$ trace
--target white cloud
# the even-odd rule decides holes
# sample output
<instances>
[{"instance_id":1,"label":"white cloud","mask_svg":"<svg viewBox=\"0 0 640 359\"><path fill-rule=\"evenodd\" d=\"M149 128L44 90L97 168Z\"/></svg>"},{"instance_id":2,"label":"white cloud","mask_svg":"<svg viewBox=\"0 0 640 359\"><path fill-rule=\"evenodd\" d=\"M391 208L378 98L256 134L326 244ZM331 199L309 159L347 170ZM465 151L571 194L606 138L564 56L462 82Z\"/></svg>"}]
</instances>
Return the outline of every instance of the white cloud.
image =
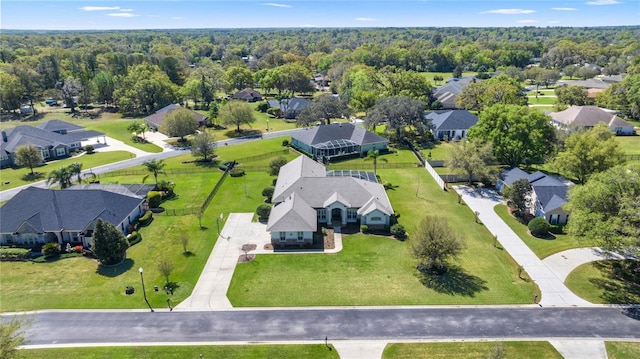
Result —
<instances>
[{"instance_id":1,"label":"white cloud","mask_svg":"<svg viewBox=\"0 0 640 359\"><path fill-rule=\"evenodd\" d=\"M263 6L268 6L284 8L289 8L293 7L291 5L275 3L264 3Z\"/></svg>"},{"instance_id":2,"label":"white cloud","mask_svg":"<svg viewBox=\"0 0 640 359\"><path fill-rule=\"evenodd\" d=\"M521 9L494 9L496 10L492 10L481 12L481 14L500 14L509 15L528 14L535 13L535 11L533 10Z\"/></svg>"},{"instance_id":3,"label":"white cloud","mask_svg":"<svg viewBox=\"0 0 640 359\"><path fill-rule=\"evenodd\" d=\"M594 1L590 1L586 2L586 4L591 5L611 5L618 4L622 3L616 0L596 0Z\"/></svg>"},{"instance_id":4,"label":"white cloud","mask_svg":"<svg viewBox=\"0 0 640 359\"><path fill-rule=\"evenodd\" d=\"M554 7L556 8L552 8L552 10L561 11L573 11L577 10L576 8L564 7Z\"/></svg>"},{"instance_id":5,"label":"white cloud","mask_svg":"<svg viewBox=\"0 0 640 359\"><path fill-rule=\"evenodd\" d=\"M118 17L136 17L140 15L133 14L128 12L121 12L119 13L112 13L106 14L107 16Z\"/></svg>"},{"instance_id":6,"label":"white cloud","mask_svg":"<svg viewBox=\"0 0 640 359\"><path fill-rule=\"evenodd\" d=\"M117 6L112 7L108 7L92 6L86 6L79 8L84 11L105 11L118 10L121 8Z\"/></svg>"},{"instance_id":7,"label":"white cloud","mask_svg":"<svg viewBox=\"0 0 640 359\"><path fill-rule=\"evenodd\" d=\"M518 23L529 24L534 23L538 23L538 21L536 20L519 20Z\"/></svg>"},{"instance_id":8,"label":"white cloud","mask_svg":"<svg viewBox=\"0 0 640 359\"><path fill-rule=\"evenodd\" d=\"M133 12L134 10L130 8L125 8L127 9L120 9L121 12Z\"/></svg>"},{"instance_id":9,"label":"white cloud","mask_svg":"<svg viewBox=\"0 0 640 359\"><path fill-rule=\"evenodd\" d=\"M377 20L373 18L359 17L354 20L360 21L371 22L373 22Z\"/></svg>"}]
</instances>

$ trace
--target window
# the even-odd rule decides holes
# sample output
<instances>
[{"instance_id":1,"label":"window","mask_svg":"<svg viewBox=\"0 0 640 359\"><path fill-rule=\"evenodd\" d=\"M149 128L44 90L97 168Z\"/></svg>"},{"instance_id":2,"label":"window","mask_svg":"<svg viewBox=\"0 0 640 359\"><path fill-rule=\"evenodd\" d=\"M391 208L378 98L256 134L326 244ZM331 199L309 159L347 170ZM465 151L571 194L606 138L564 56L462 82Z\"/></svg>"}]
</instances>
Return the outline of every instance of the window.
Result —
<instances>
[{"instance_id":1,"label":"window","mask_svg":"<svg viewBox=\"0 0 640 359\"><path fill-rule=\"evenodd\" d=\"M323 208L321 208L317 210L317 213L318 219L325 220L326 218L326 210Z\"/></svg>"},{"instance_id":2,"label":"window","mask_svg":"<svg viewBox=\"0 0 640 359\"><path fill-rule=\"evenodd\" d=\"M280 232L280 242L286 242L286 232Z\"/></svg>"},{"instance_id":3,"label":"window","mask_svg":"<svg viewBox=\"0 0 640 359\"><path fill-rule=\"evenodd\" d=\"M371 216L370 221L374 221L378 222L382 220L382 218L380 217L372 217Z\"/></svg>"},{"instance_id":4,"label":"window","mask_svg":"<svg viewBox=\"0 0 640 359\"><path fill-rule=\"evenodd\" d=\"M352 208L348 208L350 209L347 209L347 219L351 220L355 220L357 217L357 210Z\"/></svg>"},{"instance_id":5,"label":"window","mask_svg":"<svg viewBox=\"0 0 640 359\"><path fill-rule=\"evenodd\" d=\"M550 217L550 224L554 224L552 225L558 224L559 216L559 214L552 214Z\"/></svg>"},{"instance_id":6,"label":"window","mask_svg":"<svg viewBox=\"0 0 640 359\"><path fill-rule=\"evenodd\" d=\"M298 231L297 234L297 239L299 242L304 241L304 233L302 231Z\"/></svg>"},{"instance_id":7,"label":"window","mask_svg":"<svg viewBox=\"0 0 640 359\"><path fill-rule=\"evenodd\" d=\"M56 149L56 155L58 156L62 156L66 155L66 149L64 147L60 147Z\"/></svg>"},{"instance_id":8,"label":"window","mask_svg":"<svg viewBox=\"0 0 640 359\"><path fill-rule=\"evenodd\" d=\"M50 157L49 152L49 151L45 149L41 149L41 153L43 158L45 159Z\"/></svg>"}]
</instances>

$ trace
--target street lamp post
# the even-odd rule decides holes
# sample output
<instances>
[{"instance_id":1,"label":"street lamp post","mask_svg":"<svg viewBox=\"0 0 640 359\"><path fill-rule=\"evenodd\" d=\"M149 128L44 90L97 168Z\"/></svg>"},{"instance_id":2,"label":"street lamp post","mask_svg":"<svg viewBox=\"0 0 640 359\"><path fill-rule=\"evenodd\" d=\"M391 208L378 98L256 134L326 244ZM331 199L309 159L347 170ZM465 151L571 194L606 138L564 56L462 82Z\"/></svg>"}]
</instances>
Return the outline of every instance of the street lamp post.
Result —
<instances>
[{"instance_id":1,"label":"street lamp post","mask_svg":"<svg viewBox=\"0 0 640 359\"><path fill-rule=\"evenodd\" d=\"M143 268L141 267L139 267L139 272L141 277L142 287L142 288L144 299L149 308L151 312L154 312L153 308L151 306L147 298L146 293L143 276Z\"/></svg>"},{"instance_id":2,"label":"street lamp post","mask_svg":"<svg viewBox=\"0 0 640 359\"><path fill-rule=\"evenodd\" d=\"M266 130L268 133L269 129L269 120L267 117L266 123L267 127L266 125Z\"/></svg>"}]
</instances>

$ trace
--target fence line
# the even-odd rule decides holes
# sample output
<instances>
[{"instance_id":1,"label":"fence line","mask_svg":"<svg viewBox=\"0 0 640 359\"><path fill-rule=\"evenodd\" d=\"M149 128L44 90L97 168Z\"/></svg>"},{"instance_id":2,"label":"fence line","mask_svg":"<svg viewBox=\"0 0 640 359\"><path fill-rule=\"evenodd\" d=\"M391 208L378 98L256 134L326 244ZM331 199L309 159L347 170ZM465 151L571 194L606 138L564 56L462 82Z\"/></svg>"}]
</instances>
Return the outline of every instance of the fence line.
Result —
<instances>
[{"instance_id":1,"label":"fence line","mask_svg":"<svg viewBox=\"0 0 640 359\"><path fill-rule=\"evenodd\" d=\"M428 172L434 179L438 185L442 190L446 190L446 183L429 163L430 162L425 162L425 168Z\"/></svg>"},{"instance_id":2,"label":"fence line","mask_svg":"<svg viewBox=\"0 0 640 359\"><path fill-rule=\"evenodd\" d=\"M631 155L625 155L625 159L628 161L640 160L640 154L635 154Z\"/></svg>"},{"instance_id":3,"label":"fence line","mask_svg":"<svg viewBox=\"0 0 640 359\"><path fill-rule=\"evenodd\" d=\"M275 151L261 154L252 156L247 156L249 157L235 159L236 162L240 163L253 161L267 158L274 157L278 155L284 155L289 153L289 147L286 147L282 149L277 151Z\"/></svg>"},{"instance_id":4,"label":"fence line","mask_svg":"<svg viewBox=\"0 0 640 359\"><path fill-rule=\"evenodd\" d=\"M208 166L210 167L191 168L180 168L168 169L164 170L165 174L169 175L174 174L181 174L200 173L213 172L219 170L217 166ZM100 175L101 177L122 176L127 176L138 175L143 176L151 173L145 170L118 170L111 172L105 173Z\"/></svg>"},{"instance_id":5,"label":"fence line","mask_svg":"<svg viewBox=\"0 0 640 359\"><path fill-rule=\"evenodd\" d=\"M373 170L373 163L364 164L353 164L346 163L342 164L329 164L327 170ZM386 163L382 162L378 162L376 167L379 169L387 169L408 168L412 168L421 167L420 163L414 162L390 162Z\"/></svg>"},{"instance_id":6,"label":"fence line","mask_svg":"<svg viewBox=\"0 0 640 359\"><path fill-rule=\"evenodd\" d=\"M207 208L214 197L217 193L220 187L221 187L225 180L228 176L231 169L232 168L227 168L223 175L211 191L201 206L198 215L201 216Z\"/></svg>"}]
</instances>

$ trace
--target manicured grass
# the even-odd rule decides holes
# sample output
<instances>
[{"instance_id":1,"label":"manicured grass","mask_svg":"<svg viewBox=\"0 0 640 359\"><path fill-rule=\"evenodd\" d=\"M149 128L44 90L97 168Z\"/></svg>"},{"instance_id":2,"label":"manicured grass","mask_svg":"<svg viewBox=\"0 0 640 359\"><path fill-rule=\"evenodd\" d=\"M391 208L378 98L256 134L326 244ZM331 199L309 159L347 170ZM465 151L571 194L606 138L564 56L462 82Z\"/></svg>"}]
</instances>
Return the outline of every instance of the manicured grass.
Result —
<instances>
[{"instance_id":1,"label":"manicured grass","mask_svg":"<svg viewBox=\"0 0 640 359\"><path fill-rule=\"evenodd\" d=\"M635 359L640 357L640 342L605 342L607 353L609 359Z\"/></svg>"},{"instance_id":2,"label":"manicured grass","mask_svg":"<svg viewBox=\"0 0 640 359\"><path fill-rule=\"evenodd\" d=\"M423 157L428 160L428 154L431 153L431 159L434 160L445 160L445 161L449 160L449 153L454 144L447 142L439 142L434 148L430 149L425 149L420 151Z\"/></svg>"},{"instance_id":3,"label":"manicured grass","mask_svg":"<svg viewBox=\"0 0 640 359\"><path fill-rule=\"evenodd\" d=\"M440 191L424 169L411 169L378 170L382 180L390 183L395 187L388 192L396 213L400 215L399 221L411 233L423 216L429 214L445 216L450 220L449 225L466 240L467 248L447 274L440 277L421 276L416 270L414 260L408 255L407 242L397 241L391 238L358 234L343 236L344 251L334 255L316 254L290 256L272 255L260 255L252 262L237 267L227 296L235 306L278 306L442 304L528 303L536 290L535 284L517 279L517 265L505 251L493 248L491 235L482 225L474 223L473 213L465 206L457 204L455 193Z\"/></svg>"},{"instance_id":4,"label":"manicured grass","mask_svg":"<svg viewBox=\"0 0 640 359\"><path fill-rule=\"evenodd\" d=\"M556 97L545 96L539 95L536 99L535 95L531 96L528 96L528 104L531 105L553 105L555 104L557 99Z\"/></svg>"},{"instance_id":5,"label":"manicured grass","mask_svg":"<svg viewBox=\"0 0 640 359\"><path fill-rule=\"evenodd\" d=\"M472 358L489 358L494 349L499 342L448 342L446 343L401 343L389 344L385 349L382 356L383 359L402 359L425 358L435 359L440 358L450 358L454 357L459 359ZM515 341L511 342L501 342L504 349L505 358L546 358L563 358L560 354L549 342L543 341L525 342L527 341Z\"/></svg>"},{"instance_id":6,"label":"manicured grass","mask_svg":"<svg viewBox=\"0 0 640 359\"><path fill-rule=\"evenodd\" d=\"M0 190L6 190L42 180L45 180L50 172L61 167L65 167L74 162L81 162L84 170L111 163L129 159L131 158L132 154L126 151L111 151L109 152L96 152L93 154L84 154L72 157L66 159L48 162L43 166L34 168L34 173L36 173L36 178L32 181L28 176L30 172L29 168L8 168L0 170L0 180L1 186ZM73 178L74 183L77 179ZM7 184L4 182L10 182Z\"/></svg>"},{"instance_id":7,"label":"manicured grass","mask_svg":"<svg viewBox=\"0 0 640 359\"><path fill-rule=\"evenodd\" d=\"M580 266L570 273L565 282L569 289L582 298L593 303L600 304L633 304L640 303L640 283L634 283L630 280L626 280L617 275L616 267L620 266L624 262L611 260L586 263Z\"/></svg>"},{"instance_id":8,"label":"manicured grass","mask_svg":"<svg viewBox=\"0 0 640 359\"><path fill-rule=\"evenodd\" d=\"M640 155L640 136L616 136L615 138L618 142L625 153L629 155Z\"/></svg>"},{"instance_id":9,"label":"manicured grass","mask_svg":"<svg viewBox=\"0 0 640 359\"><path fill-rule=\"evenodd\" d=\"M152 346L69 348L41 349L31 349L19 351L23 358L54 359L60 358L73 359L96 359L109 358L130 359L199 358L265 358L297 359L302 358L339 358L337 351L330 344L331 351L324 344L318 345L256 345L196 346Z\"/></svg>"},{"instance_id":10,"label":"manicured grass","mask_svg":"<svg viewBox=\"0 0 640 359\"><path fill-rule=\"evenodd\" d=\"M422 75L435 86L439 86L445 84L446 80L452 77L452 73L450 72L424 72L420 74ZM478 73L476 72L465 72L461 75L464 76L468 76L475 75ZM434 76L435 76L437 75L442 76L443 80L439 82L434 81Z\"/></svg>"},{"instance_id":11,"label":"manicured grass","mask_svg":"<svg viewBox=\"0 0 640 359\"><path fill-rule=\"evenodd\" d=\"M506 205L500 204L494 207L494 210L502 219L522 240L540 259L542 259L551 255L569 249L595 246L595 242L585 239L579 239L573 236L566 234L555 234L555 239L543 239L534 237L529 234L527 226L520 222L509 213Z\"/></svg>"},{"instance_id":12,"label":"manicured grass","mask_svg":"<svg viewBox=\"0 0 640 359\"><path fill-rule=\"evenodd\" d=\"M152 143L144 143L134 142L132 139L132 134L126 129L133 121L143 122L142 119L130 119L114 118L107 120L100 120L91 122L85 125L86 128L92 130L102 132L113 138L123 142L128 145L146 152L155 153L162 152L162 148Z\"/></svg>"}]
</instances>

